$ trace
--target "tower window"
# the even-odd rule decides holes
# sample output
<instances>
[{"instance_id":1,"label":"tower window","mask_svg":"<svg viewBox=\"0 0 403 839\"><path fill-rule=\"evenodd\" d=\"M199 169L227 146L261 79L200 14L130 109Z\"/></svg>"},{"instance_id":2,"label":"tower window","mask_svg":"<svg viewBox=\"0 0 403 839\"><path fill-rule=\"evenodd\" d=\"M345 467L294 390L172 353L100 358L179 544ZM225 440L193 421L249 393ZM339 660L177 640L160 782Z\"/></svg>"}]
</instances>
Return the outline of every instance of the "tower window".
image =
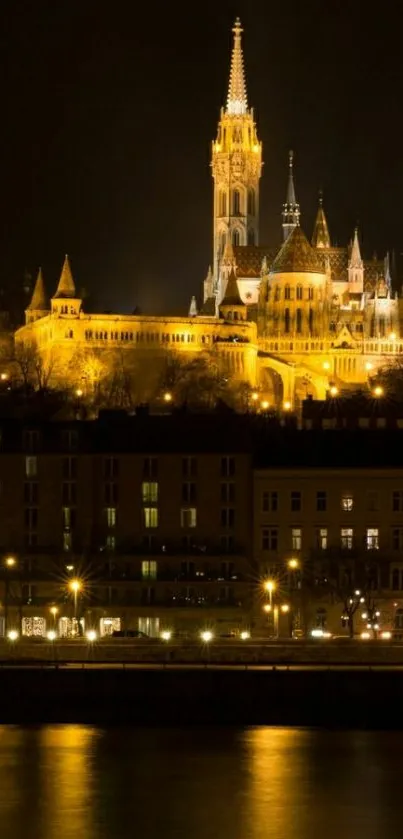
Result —
<instances>
[{"instance_id":1,"label":"tower window","mask_svg":"<svg viewBox=\"0 0 403 839\"><path fill-rule=\"evenodd\" d=\"M234 190L233 192L232 209L233 215L239 215L241 211L241 205L240 194L239 190Z\"/></svg>"},{"instance_id":2,"label":"tower window","mask_svg":"<svg viewBox=\"0 0 403 839\"><path fill-rule=\"evenodd\" d=\"M225 249L226 241L226 234L227 233L223 232L220 237L220 251L221 255L222 255Z\"/></svg>"},{"instance_id":3,"label":"tower window","mask_svg":"<svg viewBox=\"0 0 403 839\"><path fill-rule=\"evenodd\" d=\"M312 308L310 308L309 311L309 331L311 335L313 334L314 320L314 313Z\"/></svg>"},{"instance_id":4,"label":"tower window","mask_svg":"<svg viewBox=\"0 0 403 839\"><path fill-rule=\"evenodd\" d=\"M254 230L249 230L248 233L248 245L255 245L255 235Z\"/></svg>"},{"instance_id":5,"label":"tower window","mask_svg":"<svg viewBox=\"0 0 403 839\"><path fill-rule=\"evenodd\" d=\"M285 333L289 333L290 331L290 309L286 307L284 317L284 329Z\"/></svg>"},{"instance_id":6,"label":"tower window","mask_svg":"<svg viewBox=\"0 0 403 839\"><path fill-rule=\"evenodd\" d=\"M296 311L296 332L301 334L302 330L302 311L299 307Z\"/></svg>"},{"instance_id":7,"label":"tower window","mask_svg":"<svg viewBox=\"0 0 403 839\"><path fill-rule=\"evenodd\" d=\"M249 189L251 190L248 190L248 203L247 208L248 214L254 216L255 214L255 192L253 189Z\"/></svg>"},{"instance_id":8,"label":"tower window","mask_svg":"<svg viewBox=\"0 0 403 839\"><path fill-rule=\"evenodd\" d=\"M222 216L226 216L227 214L227 196L226 192L222 191L220 191L219 196L219 215Z\"/></svg>"},{"instance_id":9,"label":"tower window","mask_svg":"<svg viewBox=\"0 0 403 839\"><path fill-rule=\"evenodd\" d=\"M303 298L303 290L302 285L298 285L296 291L296 296L297 300L302 300Z\"/></svg>"},{"instance_id":10,"label":"tower window","mask_svg":"<svg viewBox=\"0 0 403 839\"><path fill-rule=\"evenodd\" d=\"M238 230L234 230L232 234L232 242L234 246L238 246L240 243L240 234Z\"/></svg>"},{"instance_id":11,"label":"tower window","mask_svg":"<svg viewBox=\"0 0 403 839\"><path fill-rule=\"evenodd\" d=\"M286 285L284 291L284 296L285 300L290 300L291 298L291 290L289 285Z\"/></svg>"}]
</instances>

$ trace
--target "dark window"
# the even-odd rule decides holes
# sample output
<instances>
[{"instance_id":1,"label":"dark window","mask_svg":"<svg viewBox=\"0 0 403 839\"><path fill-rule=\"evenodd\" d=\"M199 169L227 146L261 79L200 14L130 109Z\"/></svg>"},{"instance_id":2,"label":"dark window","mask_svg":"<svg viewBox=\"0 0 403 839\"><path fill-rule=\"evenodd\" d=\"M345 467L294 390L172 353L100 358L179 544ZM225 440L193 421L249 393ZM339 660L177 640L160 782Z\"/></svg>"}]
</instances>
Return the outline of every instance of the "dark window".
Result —
<instances>
[{"instance_id":1,"label":"dark window","mask_svg":"<svg viewBox=\"0 0 403 839\"><path fill-rule=\"evenodd\" d=\"M107 480L112 480L118 478L118 464L119 466L118 458L114 457L108 457L110 456L104 458L104 478Z\"/></svg>"},{"instance_id":2,"label":"dark window","mask_svg":"<svg viewBox=\"0 0 403 839\"><path fill-rule=\"evenodd\" d=\"M263 528L262 533L261 544L262 550L269 551L277 551L278 547L278 528Z\"/></svg>"},{"instance_id":3,"label":"dark window","mask_svg":"<svg viewBox=\"0 0 403 839\"><path fill-rule=\"evenodd\" d=\"M297 491L293 491L295 492L291 492L291 511L293 512L297 512L301 510L301 493Z\"/></svg>"},{"instance_id":4,"label":"dark window","mask_svg":"<svg viewBox=\"0 0 403 839\"><path fill-rule=\"evenodd\" d=\"M63 478L67 480L76 479L77 475L77 457L62 457L62 472Z\"/></svg>"},{"instance_id":5,"label":"dark window","mask_svg":"<svg viewBox=\"0 0 403 839\"><path fill-rule=\"evenodd\" d=\"M235 473L235 458L231 456L226 456L221 458L221 475L224 477L233 477Z\"/></svg>"},{"instance_id":6,"label":"dark window","mask_svg":"<svg viewBox=\"0 0 403 839\"><path fill-rule=\"evenodd\" d=\"M182 460L182 473L183 477L190 478L196 477L197 473L197 459L194 457L184 457Z\"/></svg>"},{"instance_id":7,"label":"dark window","mask_svg":"<svg viewBox=\"0 0 403 839\"><path fill-rule=\"evenodd\" d=\"M144 464L143 471L144 477L153 478L157 478L158 474L158 463L157 458L153 457L148 457L144 459Z\"/></svg>"},{"instance_id":8,"label":"dark window","mask_svg":"<svg viewBox=\"0 0 403 839\"><path fill-rule=\"evenodd\" d=\"M221 483L221 499L222 503L230 503L234 502L235 498L235 483Z\"/></svg>"},{"instance_id":9,"label":"dark window","mask_svg":"<svg viewBox=\"0 0 403 839\"><path fill-rule=\"evenodd\" d=\"M321 511L323 512L327 510L327 495L325 491L318 491L316 494L316 507L317 511Z\"/></svg>"},{"instance_id":10,"label":"dark window","mask_svg":"<svg viewBox=\"0 0 403 839\"><path fill-rule=\"evenodd\" d=\"M187 482L182 484L182 501L185 502L192 503L196 501L196 484L192 482Z\"/></svg>"},{"instance_id":11,"label":"dark window","mask_svg":"<svg viewBox=\"0 0 403 839\"><path fill-rule=\"evenodd\" d=\"M24 504L38 504L38 482L26 482L24 485Z\"/></svg>"},{"instance_id":12,"label":"dark window","mask_svg":"<svg viewBox=\"0 0 403 839\"><path fill-rule=\"evenodd\" d=\"M62 502L64 506L76 505L77 501L77 487L76 483L72 482L64 482L62 485Z\"/></svg>"},{"instance_id":13,"label":"dark window","mask_svg":"<svg viewBox=\"0 0 403 839\"><path fill-rule=\"evenodd\" d=\"M233 527L235 518L235 510L232 508L221 508L221 526L226 527Z\"/></svg>"}]
</instances>

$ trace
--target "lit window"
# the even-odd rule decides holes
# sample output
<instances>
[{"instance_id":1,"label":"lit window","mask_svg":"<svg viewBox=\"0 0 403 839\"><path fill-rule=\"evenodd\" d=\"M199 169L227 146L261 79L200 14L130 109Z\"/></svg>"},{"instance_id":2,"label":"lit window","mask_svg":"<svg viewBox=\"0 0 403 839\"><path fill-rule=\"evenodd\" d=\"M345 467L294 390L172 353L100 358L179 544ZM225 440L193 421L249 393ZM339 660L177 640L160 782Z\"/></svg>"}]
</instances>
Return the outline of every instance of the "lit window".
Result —
<instances>
[{"instance_id":1,"label":"lit window","mask_svg":"<svg viewBox=\"0 0 403 839\"><path fill-rule=\"evenodd\" d=\"M107 507L106 510L106 514L107 524L108 528L114 528L116 525L116 508L114 507Z\"/></svg>"},{"instance_id":2,"label":"lit window","mask_svg":"<svg viewBox=\"0 0 403 839\"><path fill-rule=\"evenodd\" d=\"M143 503L154 504L158 502L158 482L142 482L142 497Z\"/></svg>"},{"instance_id":3,"label":"lit window","mask_svg":"<svg viewBox=\"0 0 403 839\"><path fill-rule=\"evenodd\" d=\"M319 528L317 531L317 545L320 550L327 550L328 544L328 532L327 528Z\"/></svg>"},{"instance_id":4,"label":"lit window","mask_svg":"<svg viewBox=\"0 0 403 839\"><path fill-rule=\"evenodd\" d=\"M118 617L112 618L106 617L108 618L100 618L100 633L102 637L107 636L112 636L113 632L121 630L121 619Z\"/></svg>"},{"instance_id":5,"label":"lit window","mask_svg":"<svg viewBox=\"0 0 403 839\"><path fill-rule=\"evenodd\" d=\"M114 535L110 534L108 534L106 538L106 546L107 550L112 551L114 551L116 547L116 539Z\"/></svg>"},{"instance_id":6,"label":"lit window","mask_svg":"<svg viewBox=\"0 0 403 839\"><path fill-rule=\"evenodd\" d=\"M158 527L158 508L154 507L144 507L144 523L146 528L154 528Z\"/></svg>"},{"instance_id":7,"label":"lit window","mask_svg":"<svg viewBox=\"0 0 403 839\"><path fill-rule=\"evenodd\" d=\"M196 527L197 513L196 508L181 508L181 527L187 528L191 528Z\"/></svg>"},{"instance_id":8,"label":"lit window","mask_svg":"<svg viewBox=\"0 0 403 839\"><path fill-rule=\"evenodd\" d=\"M37 477L37 456L28 455L25 459L25 469L27 477Z\"/></svg>"},{"instance_id":9,"label":"lit window","mask_svg":"<svg viewBox=\"0 0 403 839\"><path fill-rule=\"evenodd\" d=\"M157 562L154 560L143 560L142 563L142 578L145 579L153 579L153 580L157 579Z\"/></svg>"},{"instance_id":10,"label":"lit window","mask_svg":"<svg viewBox=\"0 0 403 839\"><path fill-rule=\"evenodd\" d=\"M159 637L160 633L160 619L153 617L138 617L138 630L144 633L150 637Z\"/></svg>"},{"instance_id":11,"label":"lit window","mask_svg":"<svg viewBox=\"0 0 403 839\"><path fill-rule=\"evenodd\" d=\"M367 528L366 535L366 545L368 550L379 550L379 528Z\"/></svg>"},{"instance_id":12,"label":"lit window","mask_svg":"<svg viewBox=\"0 0 403 839\"><path fill-rule=\"evenodd\" d=\"M64 528L69 529L71 526L71 508L69 507L63 507L62 509L63 523Z\"/></svg>"},{"instance_id":13,"label":"lit window","mask_svg":"<svg viewBox=\"0 0 403 839\"><path fill-rule=\"evenodd\" d=\"M292 528L291 534L292 538L292 550L295 551L300 551L302 547L302 529L300 528Z\"/></svg>"},{"instance_id":14,"label":"lit window","mask_svg":"<svg viewBox=\"0 0 403 839\"><path fill-rule=\"evenodd\" d=\"M343 511L352 511L354 506L353 497L352 495L343 495L341 501L341 507Z\"/></svg>"},{"instance_id":15,"label":"lit window","mask_svg":"<svg viewBox=\"0 0 403 839\"><path fill-rule=\"evenodd\" d=\"M341 548L344 550L351 550L353 547L353 528L341 528Z\"/></svg>"},{"instance_id":16,"label":"lit window","mask_svg":"<svg viewBox=\"0 0 403 839\"><path fill-rule=\"evenodd\" d=\"M22 635L29 637L44 637L46 633L46 622L45 618L41 617L22 617Z\"/></svg>"}]
</instances>

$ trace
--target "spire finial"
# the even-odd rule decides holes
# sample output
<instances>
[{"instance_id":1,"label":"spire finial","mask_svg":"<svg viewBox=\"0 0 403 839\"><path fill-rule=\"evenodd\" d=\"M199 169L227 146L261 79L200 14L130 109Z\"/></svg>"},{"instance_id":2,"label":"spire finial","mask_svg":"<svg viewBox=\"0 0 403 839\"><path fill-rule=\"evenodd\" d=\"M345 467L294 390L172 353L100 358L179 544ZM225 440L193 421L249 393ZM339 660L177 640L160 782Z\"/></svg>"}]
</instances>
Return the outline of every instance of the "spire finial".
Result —
<instances>
[{"instance_id":1,"label":"spire finial","mask_svg":"<svg viewBox=\"0 0 403 839\"><path fill-rule=\"evenodd\" d=\"M247 113L247 99L241 39L241 34L243 31L239 17L237 17L232 31L234 35L234 39L232 53L228 96L227 101L227 113L234 115L241 115Z\"/></svg>"},{"instance_id":2,"label":"spire finial","mask_svg":"<svg viewBox=\"0 0 403 839\"><path fill-rule=\"evenodd\" d=\"M323 192L321 188L319 191L319 205L315 222L311 244L314 247L318 249L324 249L332 247L326 218L323 206Z\"/></svg>"},{"instance_id":3,"label":"spire finial","mask_svg":"<svg viewBox=\"0 0 403 839\"><path fill-rule=\"evenodd\" d=\"M72 274L68 255L66 253L58 285L56 292L54 296L56 298L64 297L69 298L75 298L76 292L74 280Z\"/></svg>"},{"instance_id":4,"label":"spire finial","mask_svg":"<svg viewBox=\"0 0 403 839\"><path fill-rule=\"evenodd\" d=\"M320 189L318 194L319 200L319 207L323 207L323 191L324 190Z\"/></svg>"}]
</instances>

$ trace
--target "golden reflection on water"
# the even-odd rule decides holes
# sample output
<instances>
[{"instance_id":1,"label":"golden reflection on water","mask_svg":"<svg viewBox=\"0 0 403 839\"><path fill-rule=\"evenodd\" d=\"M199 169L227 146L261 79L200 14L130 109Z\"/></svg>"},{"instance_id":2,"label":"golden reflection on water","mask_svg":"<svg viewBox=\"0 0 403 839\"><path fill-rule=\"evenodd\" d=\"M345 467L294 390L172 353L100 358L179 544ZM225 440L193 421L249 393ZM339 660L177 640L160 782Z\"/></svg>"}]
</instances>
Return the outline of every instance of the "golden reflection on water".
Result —
<instances>
[{"instance_id":1,"label":"golden reflection on water","mask_svg":"<svg viewBox=\"0 0 403 839\"><path fill-rule=\"evenodd\" d=\"M306 817L306 809L307 787L309 782L305 757L305 748L308 744L311 733L296 729L258 728L245 732L244 742L248 771L249 782L245 797L245 820L249 827L249 839L260 839L271 835L286 838L303 834ZM297 777L299 786L294 783Z\"/></svg>"}]
</instances>

